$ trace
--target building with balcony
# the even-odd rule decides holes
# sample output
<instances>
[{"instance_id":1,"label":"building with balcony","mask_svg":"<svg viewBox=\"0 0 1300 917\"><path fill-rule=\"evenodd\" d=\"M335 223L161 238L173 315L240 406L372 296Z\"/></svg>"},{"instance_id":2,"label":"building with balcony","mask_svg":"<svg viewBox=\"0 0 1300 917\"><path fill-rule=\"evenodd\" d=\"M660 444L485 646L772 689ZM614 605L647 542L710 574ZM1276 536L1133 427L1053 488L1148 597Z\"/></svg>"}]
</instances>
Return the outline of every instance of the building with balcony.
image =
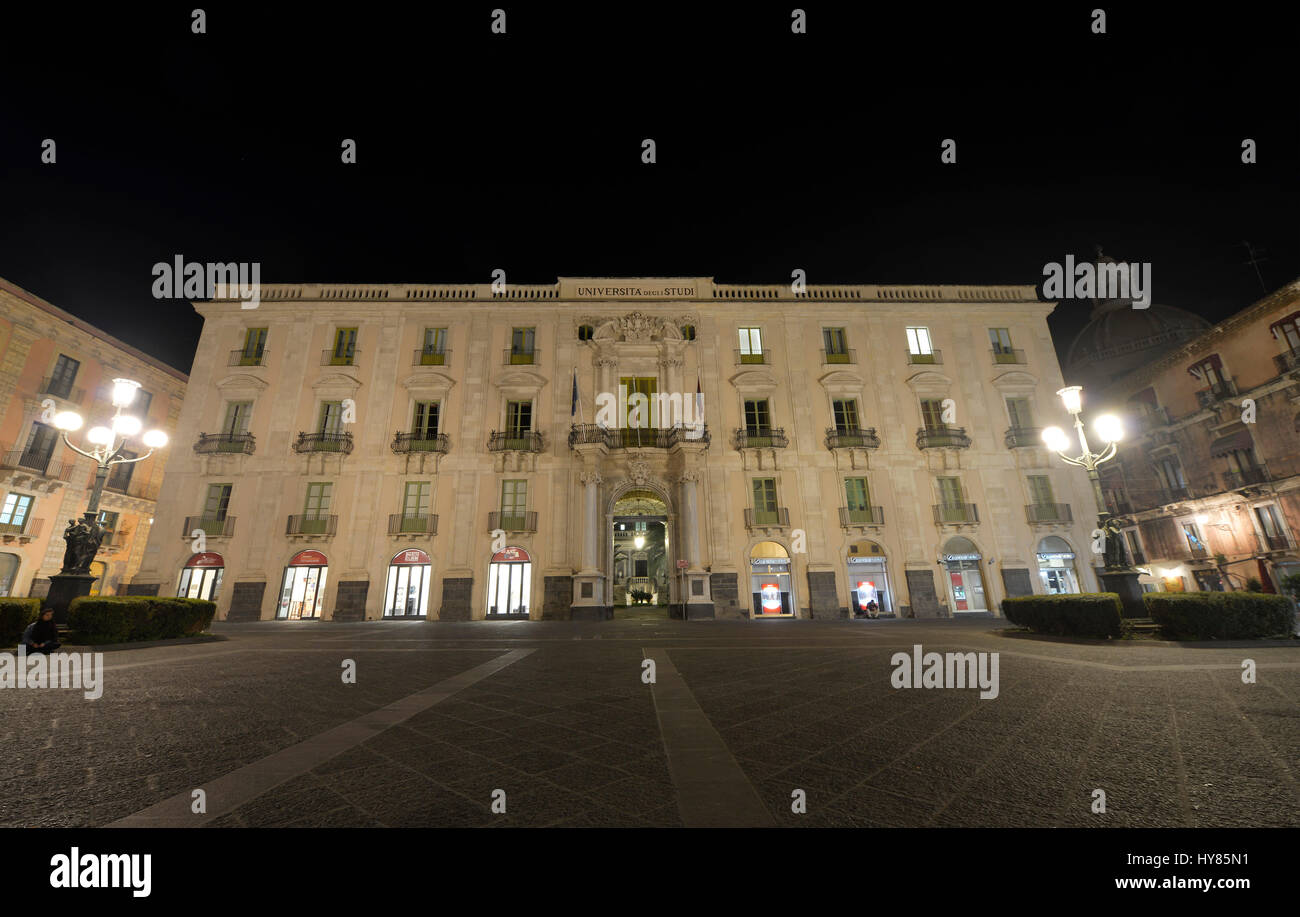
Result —
<instances>
[{"instance_id":1,"label":"building with balcony","mask_svg":"<svg viewBox=\"0 0 1300 917\"><path fill-rule=\"evenodd\" d=\"M1100 396L1105 405L1125 419L1127 434L1116 460L1103 467L1103 490L1113 512L1126 517L1125 540L1131 559L1145 571L1141 581L1145 590L1237 590L1254 578L1265 591L1277 591L1283 577L1300 571L1295 535L1300 529L1300 305L1300 284L1297 280L1124 377Z\"/></svg>"},{"instance_id":2,"label":"building with balcony","mask_svg":"<svg viewBox=\"0 0 1300 917\"><path fill-rule=\"evenodd\" d=\"M151 425L173 433L186 391L186 376L11 283L0 278L0 595L46 595L50 575L60 571L66 546L62 534L68 522L85 512L96 469L93 462L67 448L51 421L55 412L74 409L87 419L86 428L112 418L112 378L124 376L141 382L136 402L128 411ZM163 452L141 462L115 465L100 500L100 522L109 528L90 570L97 575L92 594L118 594L139 568L161 486Z\"/></svg>"},{"instance_id":3,"label":"building with balcony","mask_svg":"<svg viewBox=\"0 0 1300 917\"><path fill-rule=\"evenodd\" d=\"M548 285L264 285L256 311L230 300L195 303L205 322L151 540L132 591L168 595L184 588L214 597L220 619L601 619L641 605L691 617L846 617L873 599L886 614L925 616L996 613L1002 596L1097 588L1089 551L1094 498L1085 476L1048 455L1033 430L1060 421L1055 393L1063 384L1045 319L1054 305L1038 301L1034 286L815 286L795 294L788 286L726 285L707 278L563 279Z\"/></svg>"}]
</instances>

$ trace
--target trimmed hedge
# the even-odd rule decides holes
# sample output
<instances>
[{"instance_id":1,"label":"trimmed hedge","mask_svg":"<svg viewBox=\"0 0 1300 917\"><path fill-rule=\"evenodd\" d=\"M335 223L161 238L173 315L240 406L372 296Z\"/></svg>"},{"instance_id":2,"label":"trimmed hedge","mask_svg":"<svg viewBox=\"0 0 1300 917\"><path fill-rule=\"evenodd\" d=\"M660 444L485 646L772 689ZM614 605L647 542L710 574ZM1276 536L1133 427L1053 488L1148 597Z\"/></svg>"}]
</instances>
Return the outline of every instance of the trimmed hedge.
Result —
<instances>
[{"instance_id":1,"label":"trimmed hedge","mask_svg":"<svg viewBox=\"0 0 1300 917\"><path fill-rule=\"evenodd\" d=\"M1144 601L1149 615L1161 627L1162 635L1170 639L1183 640L1244 639L1291 635L1296 624L1291 600L1281 595L1245 592L1197 592L1181 593L1155 592L1144 594Z\"/></svg>"},{"instance_id":2,"label":"trimmed hedge","mask_svg":"<svg viewBox=\"0 0 1300 917\"><path fill-rule=\"evenodd\" d=\"M68 619L72 642L96 645L186 637L203 632L210 624L215 612L215 602L184 598L163 598L147 596L78 597L70 603Z\"/></svg>"},{"instance_id":3,"label":"trimmed hedge","mask_svg":"<svg viewBox=\"0 0 1300 917\"><path fill-rule=\"evenodd\" d=\"M0 647L9 647L17 644L27 626L37 618L41 604L41 598L3 597L0 601Z\"/></svg>"},{"instance_id":4,"label":"trimmed hedge","mask_svg":"<svg viewBox=\"0 0 1300 917\"><path fill-rule=\"evenodd\" d=\"M1099 637L1117 637L1121 635L1122 604L1118 593L1035 595L1003 599L1001 606L1004 616L1013 623L1042 634Z\"/></svg>"}]
</instances>

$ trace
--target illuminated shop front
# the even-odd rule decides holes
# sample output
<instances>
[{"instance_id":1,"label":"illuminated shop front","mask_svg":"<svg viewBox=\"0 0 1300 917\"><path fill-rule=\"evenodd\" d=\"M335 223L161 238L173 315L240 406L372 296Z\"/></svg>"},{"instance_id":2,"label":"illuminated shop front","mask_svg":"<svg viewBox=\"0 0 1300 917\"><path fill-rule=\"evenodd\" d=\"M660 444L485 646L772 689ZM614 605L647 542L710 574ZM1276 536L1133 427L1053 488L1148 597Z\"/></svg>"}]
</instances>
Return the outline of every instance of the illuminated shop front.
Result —
<instances>
[{"instance_id":1,"label":"illuminated shop front","mask_svg":"<svg viewBox=\"0 0 1300 917\"><path fill-rule=\"evenodd\" d=\"M988 611L982 567L982 556L976 545L967 538L959 536L947 540L943 550L943 560L951 610L955 614Z\"/></svg>"},{"instance_id":2,"label":"illuminated shop front","mask_svg":"<svg viewBox=\"0 0 1300 917\"><path fill-rule=\"evenodd\" d=\"M425 617L427 613L431 566L430 556L420 549L409 549L397 553L390 562L384 611L384 617Z\"/></svg>"},{"instance_id":3,"label":"illuminated shop front","mask_svg":"<svg viewBox=\"0 0 1300 917\"><path fill-rule=\"evenodd\" d=\"M306 549L294 556L286 566L279 605L277 609L277 618L290 620L317 619L321 616L329 561L321 552Z\"/></svg>"},{"instance_id":4,"label":"illuminated shop front","mask_svg":"<svg viewBox=\"0 0 1300 917\"><path fill-rule=\"evenodd\" d=\"M867 614L869 602L876 601L879 615L894 615L892 591L889 584L885 554L883 548L874 541L861 541L850 545L846 561L851 613L855 616Z\"/></svg>"},{"instance_id":5,"label":"illuminated shop front","mask_svg":"<svg viewBox=\"0 0 1300 917\"><path fill-rule=\"evenodd\" d=\"M1038 545L1037 558L1040 580L1045 594L1056 594L1079 593L1078 578L1075 566L1075 555L1066 541L1058 536L1049 536L1042 539Z\"/></svg>"},{"instance_id":6,"label":"illuminated shop front","mask_svg":"<svg viewBox=\"0 0 1300 917\"><path fill-rule=\"evenodd\" d=\"M750 556L753 618L793 617L795 608L791 572L791 559L785 548L776 542L764 541L754 546Z\"/></svg>"},{"instance_id":7,"label":"illuminated shop front","mask_svg":"<svg viewBox=\"0 0 1300 917\"><path fill-rule=\"evenodd\" d=\"M525 619L529 617L532 559L526 551L518 547L507 547L492 556L489 569L487 597L487 618L492 619Z\"/></svg>"},{"instance_id":8,"label":"illuminated shop front","mask_svg":"<svg viewBox=\"0 0 1300 917\"><path fill-rule=\"evenodd\" d=\"M181 572L177 594L178 597L216 601L224 570L224 558L219 554L208 552L193 554Z\"/></svg>"}]
</instances>

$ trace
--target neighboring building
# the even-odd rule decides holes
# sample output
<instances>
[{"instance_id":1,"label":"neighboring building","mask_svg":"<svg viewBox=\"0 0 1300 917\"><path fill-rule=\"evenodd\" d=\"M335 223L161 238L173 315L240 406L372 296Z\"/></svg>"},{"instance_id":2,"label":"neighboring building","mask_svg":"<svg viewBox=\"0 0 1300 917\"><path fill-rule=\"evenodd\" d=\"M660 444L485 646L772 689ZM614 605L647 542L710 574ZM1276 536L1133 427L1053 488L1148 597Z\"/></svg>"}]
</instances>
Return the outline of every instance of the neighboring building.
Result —
<instances>
[{"instance_id":1,"label":"neighboring building","mask_svg":"<svg viewBox=\"0 0 1300 917\"><path fill-rule=\"evenodd\" d=\"M215 596L222 619L432 617L464 619L606 617L629 602L685 604L689 616L842 616L874 599L886 613L923 616L996 611L1004 595L1097 589L1089 551L1095 508L1087 478L1043 449L1038 428L1063 419L1056 392L1063 384L1046 321L1055 304L1038 301L1033 286L826 286L794 294L788 286L729 286L706 279L561 279L553 285L448 285L266 285L256 310L228 300L195 303L205 322L153 532L132 592ZM700 392L708 431L674 425L672 402L691 410ZM644 407L651 407L650 429L635 426Z\"/></svg>"},{"instance_id":2,"label":"neighboring building","mask_svg":"<svg viewBox=\"0 0 1300 917\"><path fill-rule=\"evenodd\" d=\"M1132 518L1125 536L1131 558L1148 572L1140 579L1147 590L1199 590L1242 589L1254 577L1266 591L1275 592L1283 576L1300 571L1295 535L1300 525L1300 284L1298 280L1275 292L1148 365L1128 375L1095 401L1125 416L1128 436L1118 457L1103 474L1103 487L1113 512Z\"/></svg>"},{"instance_id":3,"label":"neighboring building","mask_svg":"<svg viewBox=\"0 0 1300 917\"><path fill-rule=\"evenodd\" d=\"M0 278L0 595L45 595L51 575L60 571L66 544L61 536L68 520L80 517L87 507L95 472L94 462L69 450L50 421L53 411L76 410L90 422L108 420L114 413L111 401L112 378L125 376L141 383L142 388L130 412L173 435L185 393L186 376L16 286ZM95 594L115 594L139 567L159 490L164 455L117 467L108 480L100 504L100 521L110 529L91 568L98 578L91 591Z\"/></svg>"}]
</instances>

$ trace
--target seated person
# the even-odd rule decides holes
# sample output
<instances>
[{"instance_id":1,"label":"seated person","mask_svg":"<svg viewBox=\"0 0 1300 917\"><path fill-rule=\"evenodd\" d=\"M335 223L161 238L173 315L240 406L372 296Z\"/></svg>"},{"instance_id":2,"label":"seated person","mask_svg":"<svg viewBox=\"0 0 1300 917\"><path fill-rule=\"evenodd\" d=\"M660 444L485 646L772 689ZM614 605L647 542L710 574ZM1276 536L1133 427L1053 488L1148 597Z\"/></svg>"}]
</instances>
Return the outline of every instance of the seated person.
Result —
<instances>
[{"instance_id":1,"label":"seated person","mask_svg":"<svg viewBox=\"0 0 1300 917\"><path fill-rule=\"evenodd\" d=\"M48 654L59 648L57 626L53 620L53 609L44 609L39 614L37 620L28 626L21 638L28 654L38 652Z\"/></svg>"}]
</instances>

